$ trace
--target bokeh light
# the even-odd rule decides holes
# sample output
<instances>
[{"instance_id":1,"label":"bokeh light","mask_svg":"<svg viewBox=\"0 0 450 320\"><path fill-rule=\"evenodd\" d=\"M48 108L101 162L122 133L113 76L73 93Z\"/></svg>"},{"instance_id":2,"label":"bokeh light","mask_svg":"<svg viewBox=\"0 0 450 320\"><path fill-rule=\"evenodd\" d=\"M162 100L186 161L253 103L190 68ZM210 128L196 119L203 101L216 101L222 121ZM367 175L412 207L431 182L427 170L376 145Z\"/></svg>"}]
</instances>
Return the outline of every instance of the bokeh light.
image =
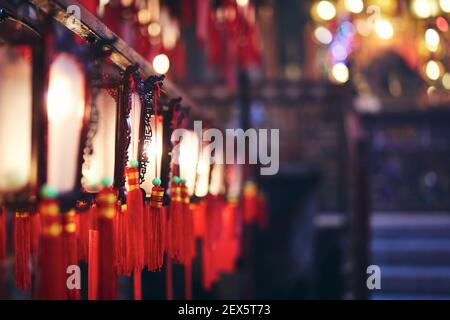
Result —
<instances>
[{"instance_id":1,"label":"bokeh light","mask_svg":"<svg viewBox=\"0 0 450 320\"><path fill-rule=\"evenodd\" d=\"M428 78L433 81L439 79L439 78L441 74L441 69L438 62L434 61L435 60L431 60L426 64L426 68L425 71Z\"/></svg>"},{"instance_id":2,"label":"bokeh light","mask_svg":"<svg viewBox=\"0 0 450 320\"><path fill-rule=\"evenodd\" d=\"M384 40L388 40L392 38L394 34L394 30L392 25L389 21L384 19L381 19L376 22L375 27L375 31L378 37Z\"/></svg>"},{"instance_id":3,"label":"bokeh light","mask_svg":"<svg viewBox=\"0 0 450 320\"><path fill-rule=\"evenodd\" d=\"M353 13L355 13L357 14L362 12L364 8L364 4L362 0L345 0L344 5L347 10Z\"/></svg>"},{"instance_id":4,"label":"bokeh light","mask_svg":"<svg viewBox=\"0 0 450 320\"><path fill-rule=\"evenodd\" d=\"M316 8L317 14L321 19L327 21L333 19L336 15L336 9L334 5L329 1L323 0L318 3Z\"/></svg>"},{"instance_id":5,"label":"bokeh light","mask_svg":"<svg viewBox=\"0 0 450 320\"><path fill-rule=\"evenodd\" d=\"M332 69L332 75L334 79L335 80L339 83L346 83L349 79L349 70L347 66L343 63L342 62L335 64Z\"/></svg>"},{"instance_id":6,"label":"bokeh light","mask_svg":"<svg viewBox=\"0 0 450 320\"><path fill-rule=\"evenodd\" d=\"M156 56L155 57L152 64L155 71L160 74L164 74L167 73L170 67L170 62L168 57L164 54L160 54Z\"/></svg>"},{"instance_id":7,"label":"bokeh light","mask_svg":"<svg viewBox=\"0 0 450 320\"><path fill-rule=\"evenodd\" d=\"M325 45L327 45L331 43L333 39L333 36L331 32L326 28L321 26L322 27L317 27L314 32L315 38L321 43Z\"/></svg>"}]
</instances>

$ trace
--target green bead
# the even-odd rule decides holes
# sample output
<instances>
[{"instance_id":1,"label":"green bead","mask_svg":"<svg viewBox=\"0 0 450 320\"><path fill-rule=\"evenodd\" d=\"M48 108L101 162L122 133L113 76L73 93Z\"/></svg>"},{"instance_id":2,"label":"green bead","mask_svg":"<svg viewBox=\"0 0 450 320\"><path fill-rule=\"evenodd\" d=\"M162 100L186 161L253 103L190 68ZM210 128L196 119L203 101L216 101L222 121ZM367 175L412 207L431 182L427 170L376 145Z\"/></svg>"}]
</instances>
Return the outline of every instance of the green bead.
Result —
<instances>
[{"instance_id":1,"label":"green bead","mask_svg":"<svg viewBox=\"0 0 450 320\"><path fill-rule=\"evenodd\" d=\"M40 189L41 197L44 199L54 199L56 198L58 194L56 190L53 188L47 185L43 185L45 186L42 186L41 191Z\"/></svg>"},{"instance_id":2,"label":"green bead","mask_svg":"<svg viewBox=\"0 0 450 320\"><path fill-rule=\"evenodd\" d=\"M113 184L113 180L109 177L104 177L102 180L102 185L105 187L109 187Z\"/></svg>"},{"instance_id":3,"label":"green bead","mask_svg":"<svg viewBox=\"0 0 450 320\"><path fill-rule=\"evenodd\" d=\"M177 184L180 183L180 178L178 176L174 176L172 180L173 182Z\"/></svg>"},{"instance_id":4,"label":"green bead","mask_svg":"<svg viewBox=\"0 0 450 320\"><path fill-rule=\"evenodd\" d=\"M180 181L182 184L186 184L187 180L185 178L181 178L183 179L180 179Z\"/></svg>"},{"instance_id":5,"label":"green bead","mask_svg":"<svg viewBox=\"0 0 450 320\"><path fill-rule=\"evenodd\" d=\"M155 177L152 181L152 184L156 186L159 186L161 184L161 180L159 178Z\"/></svg>"},{"instance_id":6,"label":"green bead","mask_svg":"<svg viewBox=\"0 0 450 320\"><path fill-rule=\"evenodd\" d=\"M130 167L133 168L137 168L139 164L137 160L130 160L129 163Z\"/></svg>"}]
</instances>

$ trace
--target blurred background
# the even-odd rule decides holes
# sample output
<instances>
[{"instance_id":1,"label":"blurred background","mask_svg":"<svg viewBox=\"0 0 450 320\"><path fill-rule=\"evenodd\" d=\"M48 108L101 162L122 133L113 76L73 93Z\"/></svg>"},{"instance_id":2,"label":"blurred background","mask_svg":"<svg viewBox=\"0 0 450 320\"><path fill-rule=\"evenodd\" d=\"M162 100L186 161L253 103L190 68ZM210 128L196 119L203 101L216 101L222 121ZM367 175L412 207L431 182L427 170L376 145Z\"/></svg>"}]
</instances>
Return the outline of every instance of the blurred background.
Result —
<instances>
[{"instance_id":1,"label":"blurred background","mask_svg":"<svg viewBox=\"0 0 450 320\"><path fill-rule=\"evenodd\" d=\"M201 266L194 266L194 298L315 299L450 299L450 87L449 40L450 0L136 0L79 1L153 65L155 71L165 75L195 101L195 112L226 128L280 128L280 172L276 175L257 178L267 195L269 228L262 231L250 226L244 244L244 253L234 274L222 276L209 293L203 290L197 273ZM144 273L143 298L165 298L156 288L164 287L164 274ZM378 265L381 271L381 290L368 290L366 283L369 265ZM175 265L175 283L182 273Z\"/></svg>"},{"instance_id":2,"label":"blurred background","mask_svg":"<svg viewBox=\"0 0 450 320\"><path fill-rule=\"evenodd\" d=\"M185 52L185 62L178 66L175 55L168 75L196 99L204 112L228 127L235 127L246 111L244 106L248 100L249 127L280 128L280 153L281 165L279 174L261 181L269 195L270 213L270 229L256 237L254 256L243 260L242 277L251 277L245 289L239 288L240 274L222 281L217 294L227 296L230 291L241 297L269 298L382 299L450 299L450 119L449 100L450 80L448 19L450 10L450 1L426 0L396 1L392 0L268 1L238 1L237 9L249 15L249 29L229 35L235 16L226 1L212 1L211 19L214 23L203 30L197 19L201 11L193 10L197 23L179 22L179 37L176 45ZM373 264L381 267L381 290L367 290L367 267ZM238 42L236 50L216 43L218 35L230 43ZM249 263L255 272L246 274Z\"/></svg>"}]
</instances>

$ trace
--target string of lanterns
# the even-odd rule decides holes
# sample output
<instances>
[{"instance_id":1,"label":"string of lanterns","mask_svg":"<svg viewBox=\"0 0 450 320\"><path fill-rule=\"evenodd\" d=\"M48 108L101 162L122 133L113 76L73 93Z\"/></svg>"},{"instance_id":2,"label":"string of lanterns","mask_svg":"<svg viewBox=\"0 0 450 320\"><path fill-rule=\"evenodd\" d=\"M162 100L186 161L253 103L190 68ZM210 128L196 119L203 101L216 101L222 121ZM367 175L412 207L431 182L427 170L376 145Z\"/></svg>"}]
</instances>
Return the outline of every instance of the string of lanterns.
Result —
<instances>
[{"instance_id":1,"label":"string of lanterns","mask_svg":"<svg viewBox=\"0 0 450 320\"><path fill-rule=\"evenodd\" d=\"M133 295L135 299L142 299L141 271L145 269L152 272L166 268L166 298L173 299L172 262L185 267L185 298L192 298L192 261L202 255L202 286L209 291L223 272L234 272L240 252L242 223L265 222L265 199L255 184L243 191L242 166L210 163L207 145L199 152L201 142L191 130L179 142L171 136L176 128L188 128L190 123L188 108L181 105L181 99L170 99L164 89L164 76L153 76L143 79L138 65L132 64L122 71L113 63L104 47L117 40L101 39L88 44L54 20L51 14L41 17L34 12L32 16L37 27L31 39L23 35L29 28L28 17L14 16L15 12L2 9L1 27L20 31L10 33L11 39L0 45L1 81L0 86L0 239L0 264L7 258L7 241L13 243L16 286L39 299L79 299L82 293L75 282L70 288L67 273L84 261L88 267L88 299L114 299L118 297L118 276L133 277ZM13 234L9 240L6 230L10 212L12 216ZM140 13L140 20L151 24L152 18ZM180 154L172 155L173 147L181 142ZM147 5L155 5L156 1L149 1ZM197 252L197 241L202 249Z\"/></svg>"}]
</instances>

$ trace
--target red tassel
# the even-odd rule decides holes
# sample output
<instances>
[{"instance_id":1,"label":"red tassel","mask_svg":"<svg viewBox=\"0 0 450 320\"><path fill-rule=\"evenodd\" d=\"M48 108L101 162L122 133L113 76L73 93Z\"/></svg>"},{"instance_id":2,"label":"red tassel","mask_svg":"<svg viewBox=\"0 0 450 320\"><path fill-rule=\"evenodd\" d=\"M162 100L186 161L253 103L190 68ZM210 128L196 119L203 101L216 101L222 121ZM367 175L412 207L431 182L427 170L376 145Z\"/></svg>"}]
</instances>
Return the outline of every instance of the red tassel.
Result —
<instances>
[{"instance_id":1,"label":"red tassel","mask_svg":"<svg viewBox=\"0 0 450 320\"><path fill-rule=\"evenodd\" d=\"M126 275L130 277L132 270L127 270L128 267L126 262L127 260L126 225L127 212L127 208L126 204L123 204L118 211L115 220L114 228L115 232L115 242L116 246L115 253L115 258L116 270L118 275Z\"/></svg>"},{"instance_id":2,"label":"red tassel","mask_svg":"<svg viewBox=\"0 0 450 320\"><path fill-rule=\"evenodd\" d=\"M133 277L134 287L134 300L142 300L142 285L141 274L141 270L136 270Z\"/></svg>"},{"instance_id":3,"label":"red tassel","mask_svg":"<svg viewBox=\"0 0 450 320\"><path fill-rule=\"evenodd\" d=\"M243 199L243 221L248 224L257 221L258 199L258 192L257 187L255 183L251 181L247 181L244 186Z\"/></svg>"},{"instance_id":4,"label":"red tassel","mask_svg":"<svg viewBox=\"0 0 450 320\"><path fill-rule=\"evenodd\" d=\"M184 246L182 258L183 265L190 265L196 254L195 245L194 225L192 212L190 206L190 198L188 188L185 182L181 182L181 196L183 215L182 227L183 235L183 242Z\"/></svg>"},{"instance_id":5,"label":"red tassel","mask_svg":"<svg viewBox=\"0 0 450 320\"><path fill-rule=\"evenodd\" d=\"M164 189L158 185L155 185L152 190L150 202L146 207L146 211L145 224L147 232L146 233L146 257L147 267L149 271L158 271L162 268L164 260L165 242L165 238L166 218L162 207L163 201Z\"/></svg>"},{"instance_id":6,"label":"red tassel","mask_svg":"<svg viewBox=\"0 0 450 320\"><path fill-rule=\"evenodd\" d=\"M30 239L31 241L31 220L29 212L16 212L13 225L15 260L15 269L16 287L25 291L29 289L31 282L30 262L31 248Z\"/></svg>"},{"instance_id":7,"label":"red tassel","mask_svg":"<svg viewBox=\"0 0 450 320\"><path fill-rule=\"evenodd\" d=\"M96 209L92 207L87 210L82 211L78 212L78 217L77 221L78 225L77 228L78 232L79 244L78 248L79 250L79 257L80 261L88 262L89 235L90 223L92 211Z\"/></svg>"},{"instance_id":8,"label":"red tassel","mask_svg":"<svg viewBox=\"0 0 450 320\"><path fill-rule=\"evenodd\" d=\"M201 201L200 203L194 204L191 205L194 224L194 232L196 239L200 239L204 238L206 230L206 207L207 201Z\"/></svg>"},{"instance_id":9,"label":"red tassel","mask_svg":"<svg viewBox=\"0 0 450 320\"><path fill-rule=\"evenodd\" d=\"M117 277L115 269L115 258L114 223L114 218L116 214L116 201L117 201L115 193L112 188L104 188L97 196L98 211L99 255L99 273L98 296L99 300L112 300L117 298Z\"/></svg>"},{"instance_id":10,"label":"red tassel","mask_svg":"<svg viewBox=\"0 0 450 320\"><path fill-rule=\"evenodd\" d=\"M39 206L39 211L42 225L41 232L41 240L39 266L40 275L39 282L39 295L40 299L48 300L65 299L65 288L66 284L65 277L65 271L63 265L62 229L62 219L56 199L44 199Z\"/></svg>"},{"instance_id":11,"label":"red tassel","mask_svg":"<svg viewBox=\"0 0 450 320\"><path fill-rule=\"evenodd\" d=\"M76 214L75 210L71 210L63 215L63 226L64 226L62 235L63 239L64 257L64 269L72 265L78 265L78 250L76 228L75 220ZM72 300L80 300L80 290L75 288L73 289L66 288L67 299Z\"/></svg>"},{"instance_id":12,"label":"red tassel","mask_svg":"<svg viewBox=\"0 0 450 320\"><path fill-rule=\"evenodd\" d=\"M179 183L179 177L174 178L175 182L172 182L170 188L171 196L171 200L169 208L169 217L168 224L169 222L168 247L168 251L170 256L174 262L179 263L183 263L184 240L183 231L183 209L181 199L181 189Z\"/></svg>"},{"instance_id":13,"label":"red tassel","mask_svg":"<svg viewBox=\"0 0 450 320\"><path fill-rule=\"evenodd\" d=\"M88 265L88 300L98 300L98 270L99 272L98 265L98 230L89 230L89 242Z\"/></svg>"},{"instance_id":14,"label":"red tassel","mask_svg":"<svg viewBox=\"0 0 450 320\"><path fill-rule=\"evenodd\" d=\"M30 242L31 248L30 247L32 255L37 255L39 249L40 231L40 215L38 214L31 214L31 244Z\"/></svg>"},{"instance_id":15,"label":"red tassel","mask_svg":"<svg viewBox=\"0 0 450 320\"><path fill-rule=\"evenodd\" d=\"M128 190L126 198L127 202L126 237L127 235L127 270L134 272L142 270L144 263L144 213L142 192L139 187L139 176L138 169L134 167L127 167L125 170L127 181Z\"/></svg>"},{"instance_id":16,"label":"red tassel","mask_svg":"<svg viewBox=\"0 0 450 320\"><path fill-rule=\"evenodd\" d=\"M7 244L6 240L7 238L6 217L6 211L7 210L2 207L0 207L0 264L6 259L7 251Z\"/></svg>"}]
</instances>

